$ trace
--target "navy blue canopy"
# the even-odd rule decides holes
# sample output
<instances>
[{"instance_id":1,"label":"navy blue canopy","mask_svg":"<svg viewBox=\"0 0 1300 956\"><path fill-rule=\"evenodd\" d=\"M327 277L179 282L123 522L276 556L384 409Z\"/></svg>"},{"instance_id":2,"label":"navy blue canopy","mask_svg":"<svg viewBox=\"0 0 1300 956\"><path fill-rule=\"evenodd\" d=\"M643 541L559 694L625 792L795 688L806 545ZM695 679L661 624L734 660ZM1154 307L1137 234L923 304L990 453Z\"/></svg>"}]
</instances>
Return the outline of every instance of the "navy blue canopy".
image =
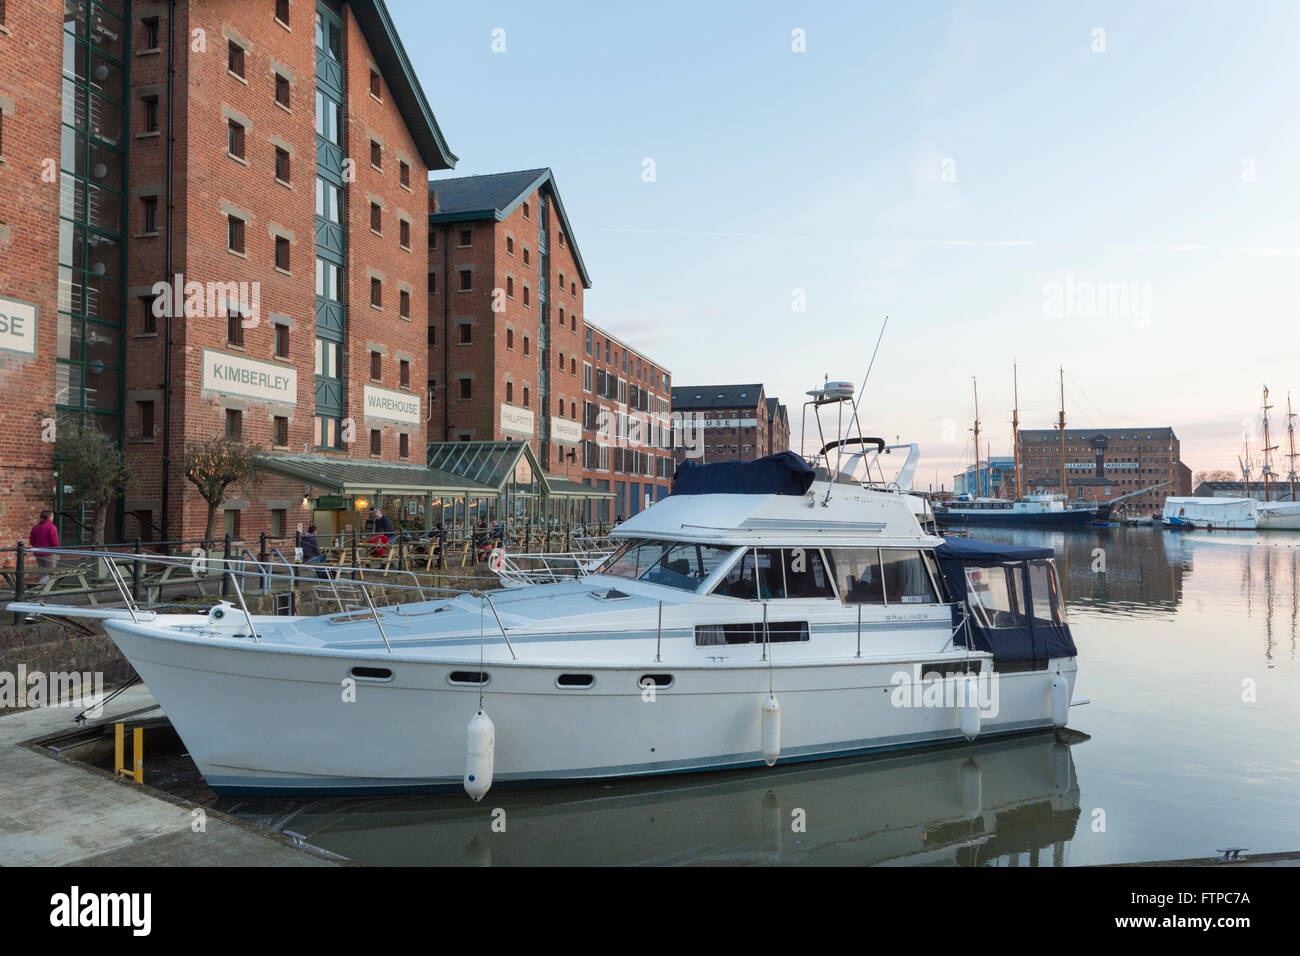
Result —
<instances>
[{"instance_id":1,"label":"navy blue canopy","mask_svg":"<svg viewBox=\"0 0 1300 956\"><path fill-rule=\"evenodd\" d=\"M992 653L998 661L1045 661L1052 658L1077 656L1077 649L1063 615L1063 595L1055 566L1047 561L1055 556L1051 548L1018 546L953 537L934 550L951 597L956 602L954 626L960 622L960 604L967 604L970 610L967 620L969 627L959 630L954 642Z\"/></svg>"},{"instance_id":2,"label":"navy blue canopy","mask_svg":"<svg viewBox=\"0 0 1300 956\"><path fill-rule=\"evenodd\" d=\"M814 470L804 459L789 450L752 461L730 461L702 464L687 460L677 467L674 477L672 495L724 494L776 494L800 496L807 492L814 479Z\"/></svg>"},{"instance_id":3,"label":"navy blue canopy","mask_svg":"<svg viewBox=\"0 0 1300 956\"><path fill-rule=\"evenodd\" d=\"M952 537L946 539L935 551L937 557L970 561L986 560L991 562L1051 558L1055 556L1051 548L1011 545L960 537Z\"/></svg>"}]
</instances>

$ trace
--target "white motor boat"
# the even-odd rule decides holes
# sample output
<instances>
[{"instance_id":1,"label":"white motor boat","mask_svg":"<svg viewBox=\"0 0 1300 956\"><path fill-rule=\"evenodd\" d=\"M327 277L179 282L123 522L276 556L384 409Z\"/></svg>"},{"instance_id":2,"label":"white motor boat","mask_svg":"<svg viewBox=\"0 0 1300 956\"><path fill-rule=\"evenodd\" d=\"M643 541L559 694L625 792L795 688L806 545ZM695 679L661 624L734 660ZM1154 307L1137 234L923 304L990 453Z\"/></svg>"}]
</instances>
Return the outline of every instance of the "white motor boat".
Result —
<instances>
[{"instance_id":1,"label":"white motor boat","mask_svg":"<svg viewBox=\"0 0 1300 956\"><path fill-rule=\"evenodd\" d=\"M1300 502L1290 501L1271 501L1257 503L1257 530L1300 530Z\"/></svg>"},{"instance_id":2,"label":"white motor boat","mask_svg":"<svg viewBox=\"0 0 1300 956\"><path fill-rule=\"evenodd\" d=\"M1190 528L1210 530L1255 530L1258 520L1258 503L1252 498L1202 496L1198 497L1169 497L1165 501L1162 513L1162 521L1165 526L1173 528Z\"/></svg>"},{"instance_id":3,"label":"white motor boat","mask_svg":"<svg viewBox=\"0 0 1300 956\"><path fill-rule=\"evenodd\" d=\"M1066 724L1077 662L1051 551L938 538L921 529L906 491L815 480L811 464L789 452L756 462L682 466L672 495L617 526L618 549L600 567L567 580L308 617L256 616L226 601L203 614L102 611L105 628L156 697L209 785L221 794L357 794L465 788L478 800L491 784L595 779L767 765L969 740Z\"/></svg>"}]
</instances>

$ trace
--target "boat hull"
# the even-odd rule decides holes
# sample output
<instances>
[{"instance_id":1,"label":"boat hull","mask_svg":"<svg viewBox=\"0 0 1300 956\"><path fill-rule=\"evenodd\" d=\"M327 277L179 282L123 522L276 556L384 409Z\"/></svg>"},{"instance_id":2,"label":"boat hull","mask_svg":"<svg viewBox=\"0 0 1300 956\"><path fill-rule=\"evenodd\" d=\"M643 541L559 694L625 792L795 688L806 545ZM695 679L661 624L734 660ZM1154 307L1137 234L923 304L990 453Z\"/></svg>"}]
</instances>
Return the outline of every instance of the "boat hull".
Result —
<instances>
[{"instance_id":1,"label":"boat hull","mask_svg":"<svg viewBox=\"0 0 1300 956\"><path fill-rule=\"evenodd\" d=\"M775 667L770 674L767 664L684 666L651 663L597 667L500 661L487 663L482 707L496 725L494 784L533 784L760 766L761 708L772 685L781 707L780 762L787 763L917 747L964 740L956 706L896 705L899 674L919 674L908 659L864 659ZM160 628L129 622L106 622L106 628L159 701L208 784L219 794L314 795L398 793L460 789L466 768L466 724L479 708L479 688L449 684L449 673L466 669L465 662L306 651L236 640L174 639ZM995 709L983 721L979 739L1052 726L1052 683L1058 670L1073 693L1075 659L1051 661L1045 670L996 674ZM589 673L595 680L586 690L558 685L559 674ZM672 682L649 696L640 681L647 674L668 674ZM354 666L390 670L387 680L353 679ZM931 655L914 663L944 659Z\"/></svg>"},{"instance_id":2,"label":"boat hull","mask_svg":"<svg viewBox=\"0 0 1300 956\"><path fill-rule=\"evenodd\" d=\"M1059 528L1088 527L1096 519L1096 512L1082 509L1034 514L990 511L984 513L972 512L936 512L936 519L941 526L950 527L967 525L1013 527Z\"/></svg>"}]
</instances>

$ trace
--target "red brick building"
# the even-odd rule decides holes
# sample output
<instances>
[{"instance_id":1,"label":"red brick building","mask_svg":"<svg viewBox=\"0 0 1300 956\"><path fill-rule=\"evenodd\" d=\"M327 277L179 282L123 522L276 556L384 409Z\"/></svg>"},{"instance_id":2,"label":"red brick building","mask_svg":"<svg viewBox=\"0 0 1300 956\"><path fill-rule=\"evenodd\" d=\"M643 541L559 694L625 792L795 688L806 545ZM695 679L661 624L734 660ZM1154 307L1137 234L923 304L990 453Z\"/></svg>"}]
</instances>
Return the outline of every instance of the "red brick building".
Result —
<instances>
[{"instance_id":1,"label":"red brick building","mask_svg":"<svg viewBox=\"0 0 1300 956\"><path fill-rule=\"evenodd\" d=\"M789 450L789 443L790 431L787 407L774 397L767 397L766 401L768 418L767 425L767 448L765 454L773 454L783 451Z\"/></svg>"},{"instance_id":2,"label":"red brick building","mask_svg":"<svg viewBox=\"0 0 1300 956\"><path fill-rule=\"evenodd\" d=\"M90 417L127 450L136 477L114 517L107 539L193 538L202 533L207 505L182 473L186 442L223 433L241 436L268 453L423 464L425 453L427 171L455 165L382 0L180 0L172 4L99 0L69 3L32 0L5 4L0 53L0 311L17 314L36 334L0 340L0 384L21 400L4 411L5 475L0 480L0 538L23 537L41 506L59 510L64 541L76 541L86 505L57 480L52 444L41 441L40 417ZM273 476L226 502L217 533L287 535L313 515L302 482Z\"/></svg>"},{"instance_id":3,"label":"red brick building","mask_svg":"<svg viewBox=\"0 0 1300 956\"><path fill-rule=\"evenodd\" d=\"M668 374L659 366L585 320L584 292L592 285L552 171L543 169L434 180L430 184L427 294L430 302L427 343L431 441L526 440L545 473L615 494L614 505L594 502L592 520L605 521L634 512L663 495L671 477L662 434L650 417L668 415Z\"/></svg>"},{"instance_id":4,"label":"red brick building","mask_svg":"<svg viewBox=\"0 0 1300 956\"><path fill-rule=\"evenodd\" d=\"M1180 460L1180 443L1171 427L1126 428L1066 429L1064 457L1066 495L1071 501L1083 504L1109 503L1124 495L1123 508L1131 513L1159 514L1167 497L1191 495L1191 471ZM1020 430L1021 489L1024 494L1061 492L1062 453L1059 429Z\"/></svg>"},{"instance_id":5,"label":"red brick building","mask_svg":"<svg viewBox=\"0 0 1300 956\"><path fill-rule=\"evenodd\" d=\"M674 459L679 463L689 457L703 463L737 460L747 461L789 449L789 423L785 408L777 399L767 397L762 383L735 385L679 386L672 390L671 402L674 415Z\"/></svg>"}]
</instances>

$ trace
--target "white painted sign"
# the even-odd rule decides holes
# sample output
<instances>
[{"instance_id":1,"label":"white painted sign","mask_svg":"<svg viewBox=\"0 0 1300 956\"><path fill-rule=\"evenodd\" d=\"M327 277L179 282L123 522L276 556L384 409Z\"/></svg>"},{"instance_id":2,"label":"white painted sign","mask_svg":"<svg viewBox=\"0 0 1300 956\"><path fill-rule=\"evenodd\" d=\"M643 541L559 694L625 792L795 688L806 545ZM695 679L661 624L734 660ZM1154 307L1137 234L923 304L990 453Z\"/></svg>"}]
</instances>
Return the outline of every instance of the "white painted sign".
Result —
<instances>
[{"instance_id":1,"label":"white painted sign","mask_svg":"<svg viewBox=\"0 0 1300 956\"><path fill-rule=\"evenodd\" d=\"M32 356L36 356L37 320L37 305L23 301L0 297L0 350L10 351Z\"/></svg>"},{"instance_id":2,"label":"white painted sign","mask_svg":"<svg viewBox=\"0 0 1300 956\"><path fill-rule=\"evenodd\" d=\"M419 397L408 393L390 390L365 384L363 392L364 400L364 416L369 419L379 419L406 424L419 425L421 421L421 402Z\"/></svg>"},{"instance_id":3,"label":"white painted sign","mask_svg":"<svg viewBox=\"0 0 1300 956\"><path fill-rule=\"evenodd\" d=\"M521 436L532 437L535 431L535 421L533 411L502 403L500 403L500 427L502 432Z\"/></svg>"},{"instance_id":4,"label":"white painted sign","mask_svg":"<svg viewBox=\"0 0 1300 956\"><path fill-rule=\"evenodd\" d=\"M758 425L758 420L753 418L733 418L729 419L674 419L671 426L675 429L683 428L692 430L699 428L708 429L754 427Z\"/></svg>"},{"instance_id":5,"label":"white painted sign","mask_svg":"<svg viewBox=\"0 0 1300 956\"><path fill-rule=\"evenodd\" d=\"M578 422L562 418L552 417L550 421L551 436L555 440L570 443L577 443L581 441L582 429Z\"/></svg>"},{"instance_id":6,"label":"white painted sign","mask_svg":"<svg viewBox=\"0 0 1300 956\"><path fill-rule=\"evenodd\" d=\"M293 368L255 360L210 349L203 349L202 391L236 395L264 402L294 406L297 402L297 372Z\"/></svg>"}]
</instances>

